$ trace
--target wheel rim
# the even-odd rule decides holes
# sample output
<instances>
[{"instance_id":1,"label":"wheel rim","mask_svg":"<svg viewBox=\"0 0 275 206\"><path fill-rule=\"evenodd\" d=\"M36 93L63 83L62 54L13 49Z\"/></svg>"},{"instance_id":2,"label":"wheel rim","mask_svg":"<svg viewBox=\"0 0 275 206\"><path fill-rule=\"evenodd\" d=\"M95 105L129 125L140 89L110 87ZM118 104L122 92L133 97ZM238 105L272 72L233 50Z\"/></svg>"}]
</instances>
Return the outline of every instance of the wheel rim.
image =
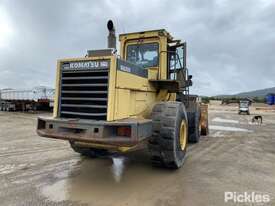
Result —
<instances>
[{"instance_id":1,"label":"wheel rim","mask_svg":"<svg viewBox=\"0 0 275 206\"><path fill-rule=\"evenodd\" d=\"M186 146L187 140L187 129L186 122L184 120L181 122L180 131L180 145L182 150L184 150Z\"/></svg>"}]
</instances>

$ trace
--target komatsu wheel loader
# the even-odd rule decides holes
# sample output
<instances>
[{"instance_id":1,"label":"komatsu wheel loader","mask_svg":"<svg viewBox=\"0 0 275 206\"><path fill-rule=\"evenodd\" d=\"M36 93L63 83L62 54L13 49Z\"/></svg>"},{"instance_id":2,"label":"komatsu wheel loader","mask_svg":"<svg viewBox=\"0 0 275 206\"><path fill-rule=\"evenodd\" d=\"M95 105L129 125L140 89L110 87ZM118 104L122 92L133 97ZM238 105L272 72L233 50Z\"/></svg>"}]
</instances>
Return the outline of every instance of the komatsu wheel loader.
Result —
<instances>
[{"instance_id":1,"label":"komatsu wheel loader","mask_svg":"<svg viewBox=\"0 0 275 206\"><path fill-rule=\"evenodd\" d=\"M188 142L198 143L201 134L208 135L208 117L206 105L201 105L189 96L189 88L192 84L192 76L188 74L188 70L186 66L186 43L174 38L164 29L121 34L119 38L120 44L120 55L117 54L115 28L111 19L107 25L109 31L108 40L108 49L98 50L89 50L84 58L63 59L58 61L56 79L56 92L53 118L38 117L37 133L44 137L68 140L73 150L84 155L98 156L108 151L113 151L123 153L146 147L150 150L152 165L170 168L179 168L183 165L186 155Z\"/></svg>"}]
</instances>

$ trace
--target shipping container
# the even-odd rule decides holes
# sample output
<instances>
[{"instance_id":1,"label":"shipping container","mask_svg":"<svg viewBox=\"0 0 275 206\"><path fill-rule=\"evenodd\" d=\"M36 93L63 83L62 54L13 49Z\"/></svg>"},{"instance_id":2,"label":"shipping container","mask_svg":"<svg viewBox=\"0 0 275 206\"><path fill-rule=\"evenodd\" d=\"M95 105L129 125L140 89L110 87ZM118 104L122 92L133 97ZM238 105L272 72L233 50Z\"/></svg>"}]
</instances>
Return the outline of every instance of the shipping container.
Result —
<instances>
[{"instance_id":1,"label":"shipping container","mask_svg":"<svg viewBox=\"0 0 275 206\"><path fill-rule=\"evenodd\" d=\"M275 94L271 93L267 95L266 98L266 103L269 105L274 105L275 101Z\"/></svg>"}]
</instances>

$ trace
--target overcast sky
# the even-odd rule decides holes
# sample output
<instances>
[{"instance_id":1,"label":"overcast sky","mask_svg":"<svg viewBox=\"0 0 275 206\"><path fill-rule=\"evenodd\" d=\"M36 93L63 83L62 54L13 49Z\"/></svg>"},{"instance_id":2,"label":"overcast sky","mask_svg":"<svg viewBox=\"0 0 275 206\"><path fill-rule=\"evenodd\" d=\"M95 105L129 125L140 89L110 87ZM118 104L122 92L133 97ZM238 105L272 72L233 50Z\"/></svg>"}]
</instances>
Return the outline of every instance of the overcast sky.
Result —
<instances>
[{"instance_id":1,"label":"overcast sky","mask_svg":"<svg viewBox=\"0 0 275 206\"><path fill-rule=\"evenodd\" d=\"M85 1L77 0L0 0L0 88L30 88L41 85L54 87L56 59L71 57L83 57L88 49L95 49L106 48L106 38L107 32L106 25L107 19L113 19L118 33L165 28L175 37L185 40L188 44L188 68L193 75L194 85L191 92L205 95L228 94L275 86L275 1L271 0L177 0L151 0L105 0L97 1L89 0Z\"/></svg>"}]
</instances>

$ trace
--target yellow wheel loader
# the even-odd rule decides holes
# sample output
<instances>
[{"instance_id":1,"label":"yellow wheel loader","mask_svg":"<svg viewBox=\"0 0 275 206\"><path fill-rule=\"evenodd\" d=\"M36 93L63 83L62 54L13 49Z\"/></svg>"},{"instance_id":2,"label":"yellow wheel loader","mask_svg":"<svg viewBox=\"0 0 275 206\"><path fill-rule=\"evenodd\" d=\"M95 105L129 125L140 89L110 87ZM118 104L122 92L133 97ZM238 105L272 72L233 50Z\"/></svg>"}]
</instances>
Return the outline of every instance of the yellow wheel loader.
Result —
<instances>
[{"instance_id":1,"label":"yellow wheel loader","mask_svg":"<svg viewBox=\"0 0 275 206\"><path fill-rule=\"evenodd\" d=\"M189 88L192 84L192 76L188 74L188 70L186 66L186 43L176 40L164 29L123 34L119 35L120 47L120 55L117 54L115 29L111 19L107 25L109 31L108 42L108 49L98 50L89 50L84 58L60 59L57 64L56 87L54 114L52 118L38 117L37 132L40 136L65 140L69 141L73 150L84 155L97 156L109 151L124 153L146 147L149 149L153 165L171 168L178 168L182 166L185 158L188 142L198 142L202 131L205 136L208 132L207 115L207 107L202 110L200 104L189 96Z\"/></svg>"}]
</instances>

